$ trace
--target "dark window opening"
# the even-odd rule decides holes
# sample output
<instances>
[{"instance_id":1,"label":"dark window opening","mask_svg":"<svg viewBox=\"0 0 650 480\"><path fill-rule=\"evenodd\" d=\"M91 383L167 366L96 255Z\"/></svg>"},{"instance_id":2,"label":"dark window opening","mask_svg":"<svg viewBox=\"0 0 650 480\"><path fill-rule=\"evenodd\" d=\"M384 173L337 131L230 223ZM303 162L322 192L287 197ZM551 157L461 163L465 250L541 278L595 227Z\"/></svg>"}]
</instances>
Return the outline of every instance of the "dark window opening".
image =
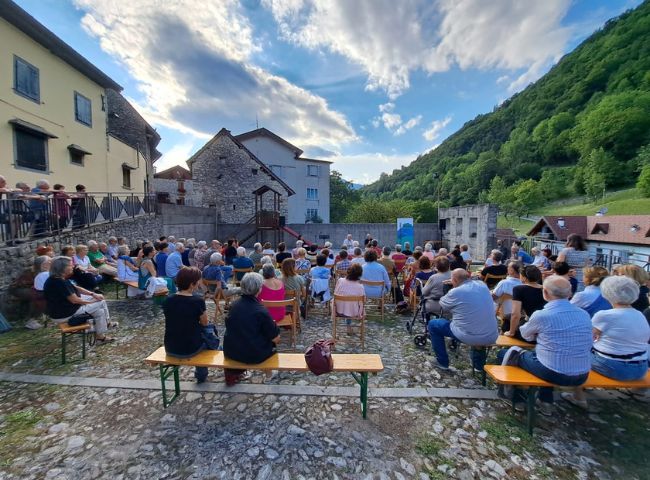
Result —
<instances>
[{"instance_id":1,"label":"dark window opening","mask_svg":"<svg viewBox=\"0 0 650 480\"><path fill-rule=\"evenodd\" d=\"M252 167L251 172L253 175L257 175L258 171L258 169L253 168Z\"/></svg>"},{"instance_id":2,"label":"dark window opening","mask_svg":"<svg viewBox=\"0 0 650 480\"><path fill-rule=\"evenodd\" d=\"M70 162L73 164L83 166L85 154L79 151L74 150L70 150Z\"/></svg>"},{"instance_id":3,"label":"dark window opening","mask_svg":"<svg viewBox=\"0 0 650 480\"><path fill-rule=\"evenodd\" d=\"M47 140L44 136L32 133L26 130L20 129L14 129L15 143L16 165L20 167L43 171L47 171Z\"/></svg>"},{"instance_id":4,"label":"dark window opening","mask_svg":"<svg viewBox=\"0 0 650 480\"><path fill-rule=\"evenodd\" d=\"M125 166L122 167L123 183L123 187L126 188L131 188L131 169Z\"/></svg>"}]
</instances>

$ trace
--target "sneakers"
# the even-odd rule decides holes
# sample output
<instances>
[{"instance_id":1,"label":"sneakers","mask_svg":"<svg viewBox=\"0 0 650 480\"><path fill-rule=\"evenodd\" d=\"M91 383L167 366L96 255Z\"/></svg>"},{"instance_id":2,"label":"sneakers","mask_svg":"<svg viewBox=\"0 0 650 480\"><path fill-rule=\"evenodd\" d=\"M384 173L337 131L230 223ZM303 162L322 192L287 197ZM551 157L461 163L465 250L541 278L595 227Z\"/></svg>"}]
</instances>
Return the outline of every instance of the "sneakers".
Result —
<instances>
[{"instance_id":1,"label":"sneakers","mask_svg":"<svg viewBox=\"0 0 650 480\"><path fill-rule=\"evenodd\" d=\"M278 371L276 370L270 370L272 371L267 371L264 380L264 384L269 383L274 379L278 377Z\"/></svg>"},{"instance_id":2,"label":"sneakers","mask_svg":"<svg viewBox=\"0 0 650 480\"><path fill-rule=\"evenodd\" d=\"M29 321L25 323L25 328L32 330L36 330L44 327L43 326L43 325L36 320L34 319L30 319Z\"/></svg>"},{"instance_id":3,"label":"sneakers","mask_svg":"<svg viewBox=\"0 0 650 480\"><path fill-rule=\"evenodd\" d=\"M542 402L538 399L536 403L537 406L539 411L542 415L550 417L554 414L554 408L552 403L546 402Z\"/></svg>"},{"instance_id":4,"label":"sneakers","mask_svg":"<svg viewBox=\"0 0 650 480\"><path fill-rule=\"evenodd\" d=\"M451 369L449 368L451 367L442 365L437 359L434 359L432 362L433 366L439 369L447 371Z\"/></svg>"},{"instance_id":5,"label":"sneakers","mask_svg":"<svg viewBox=\"0 0 650 480\"><path fill-rule=\"evenodd\" d=\"M119 322L115 321L112 321L107 323L107 328L109 329L113 329L118 327L119 326Z\"/></svg>"},{"instance_id":6,"label":"sneakers","mask_svg":"<svg viewBox=\"0 0 650 480\"><path fill-rule=\"evenodd\" d=\"M573 405L580 408L584 410L588 410L588 404L586 400L578 400L572 392L562 392L561 395L562 398Z\"/></svg>"}]
</instances>

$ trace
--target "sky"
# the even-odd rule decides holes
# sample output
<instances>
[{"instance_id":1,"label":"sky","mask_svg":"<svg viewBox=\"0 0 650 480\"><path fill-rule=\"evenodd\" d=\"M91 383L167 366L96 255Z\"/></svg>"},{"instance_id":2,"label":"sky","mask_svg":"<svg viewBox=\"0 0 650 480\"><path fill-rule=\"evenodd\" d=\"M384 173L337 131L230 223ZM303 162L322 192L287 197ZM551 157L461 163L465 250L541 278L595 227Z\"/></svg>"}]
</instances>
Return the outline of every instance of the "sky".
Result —
<instances>
[{"instance_id":1,"label":"sky","mask_svg":"<svg viewBox=\"0 0 650 480\"><path fill-rule=\"evenodd\" d=\"M609 19L639 4L639 0L132 0L16 0L19 5L121 85L124 94L163 138L158 148L164 155L155 163L158 171L184 162L223 127L236 134L264 126L305 151L304 157L326 159L351 182L367 184L428 152L478 114L484 114L543 75L554 64Z\"/></svg>"}]
</instances>

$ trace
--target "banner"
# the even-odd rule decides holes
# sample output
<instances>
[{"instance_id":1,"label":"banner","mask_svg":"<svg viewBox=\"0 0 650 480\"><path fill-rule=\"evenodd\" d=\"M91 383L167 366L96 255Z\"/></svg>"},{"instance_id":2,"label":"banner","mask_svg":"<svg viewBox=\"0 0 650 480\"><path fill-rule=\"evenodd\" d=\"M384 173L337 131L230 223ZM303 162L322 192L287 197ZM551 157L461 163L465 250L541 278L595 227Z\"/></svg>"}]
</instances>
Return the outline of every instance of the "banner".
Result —
<instances>
[{"instance_id":1,"label":"banner","mask_svg":"<svg viewBox=\"0 0 650 480\"><path fill-rule=\"evenodd\" d=\"M403 246L407 242L409 242L411 246L411 249L414 248L414 225L413 218L397 218L397 243Z\"/></svg>"}]
</instances>

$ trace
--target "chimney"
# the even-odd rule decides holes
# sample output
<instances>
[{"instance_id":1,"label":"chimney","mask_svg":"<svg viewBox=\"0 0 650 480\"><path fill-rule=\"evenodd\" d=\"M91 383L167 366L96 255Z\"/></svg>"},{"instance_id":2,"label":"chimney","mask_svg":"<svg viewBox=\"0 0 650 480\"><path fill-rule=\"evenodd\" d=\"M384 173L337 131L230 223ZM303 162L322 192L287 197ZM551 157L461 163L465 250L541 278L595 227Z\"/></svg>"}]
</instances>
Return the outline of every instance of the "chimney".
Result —
<instances>
[{"instance_id":1,"label":"chimney","mask_svg":"<svg viewBox=\"0 0 650 480\"><path fill-rule=\"evenodd\" d=\"M563 217L559 217L561 218L558 218L557 223L560 229L564 229L565 227L565 219Z\"/></svg>"}]
</instances>

